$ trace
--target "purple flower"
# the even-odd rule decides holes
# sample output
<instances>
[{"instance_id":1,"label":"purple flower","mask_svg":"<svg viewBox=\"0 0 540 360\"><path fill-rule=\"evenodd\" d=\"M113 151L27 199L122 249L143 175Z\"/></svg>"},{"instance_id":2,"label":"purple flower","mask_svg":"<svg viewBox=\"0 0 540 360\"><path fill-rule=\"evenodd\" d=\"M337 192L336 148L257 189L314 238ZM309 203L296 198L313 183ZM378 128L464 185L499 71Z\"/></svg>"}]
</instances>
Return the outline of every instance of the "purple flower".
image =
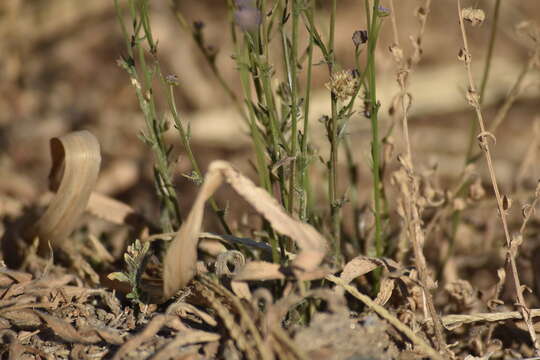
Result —
<instances>
[{"instance_id":1,"label":"purple flower","mask_svg":"<svg viewBox=\"0 0 540 360\"><path fill-rule=\"evenodd\" d=\"M378 16L381 17L385 17L390 15L390 9L388 8L382 7L384 6L379 6L378 9Z\"/></svg>"},{"instance_id":2,"label":"purple flower","mask_svg":"<svg viewBox=\"0 0 540 360\"><path fill-rule=\"evenodd\" d=\"M254 0L237 0L235 1L237 9L235 12L235 21L238 26L244 31L252 31L256 30L261 23L261 12L257 8Z\"/></svg>"}]
</instances>

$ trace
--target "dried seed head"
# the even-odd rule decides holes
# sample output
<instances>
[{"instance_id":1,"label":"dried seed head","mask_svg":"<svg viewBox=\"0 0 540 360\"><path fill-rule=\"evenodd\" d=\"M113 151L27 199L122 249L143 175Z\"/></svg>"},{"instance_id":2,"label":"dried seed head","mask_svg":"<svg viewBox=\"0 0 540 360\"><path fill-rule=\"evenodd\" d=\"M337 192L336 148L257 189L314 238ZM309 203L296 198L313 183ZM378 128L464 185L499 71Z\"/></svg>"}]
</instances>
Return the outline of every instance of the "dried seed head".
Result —
<instances>
[{"instance_id":1,"label":"dried seed head","mask_svg":"<svg viewBox=\"0 0 540 360\"><path fill-rule=\"evenodd\" d=\"M400 63L402 62L403 58L403 50L396 44L392 44L389 48L389 50L393 57L395 62L399 64Z\"/></svg>"},{"instance_id":2,"label":"dried seed head","mask_svg":"<svg viewBox=\"0 0 540 360\"><path fill-rule=\"evenodd\" d=\"M479 96L476 90L471 88L469 88L466 95L466 98L469 104L475 108L479 106Z\"/></svg>"},{"instance_id":3,"label":"dried seed head","mask_svg":"<svg viewBox=\"0 0 540 360\"><path fill-rule=\"evenodd\" d=\"M409 72L408 70L400 70L397 74L397 81L401 88L407 88L407 84Z\"/></svg>"},{"instance_id":4,"label":"dried seed head","mask_svg":"<svg viewBox=\"0 0 540 360\"><path fill-rule=\"evenodd\" d=\"M343 70L332 74L330 81L325 84L326 88L332 92L339 100L343 101L350 97L354 95L356 89L357 83L353 76L352 72L347 70Z\"/></svg>"},{"instance_id":5,"label":"dried seed head","mask_svg":"<svg viewBox=\"0 0 540 360\"><path fill-rule=\"evenodd\" d=\"M458 55L458 59L461 61L465 62L466 64L470 63L471 59L471 57L469 53L466 49L462 48L459 51Z\"/></svg>"},{"instance_id":6,"label":"dried seed head","mask_svg":"<svg viewBox=\"0 0 540 360\"><path fill-rule=\"evenodd\" d=\"M426 8L422 7L418 7L415 12L415 16L416 16L422 20L426 17L427 13L427 12Z\"/></svg>"},{"instance_id":7,"label":"dried seed head","mask_svg":"<svg viewBox=\"0 0 540 360\"><path fill-rule=\"evenodd\" d=\"M504 212L508 213L508 212L512 205L512 201L511 198L510 198L505 195L503 195L502 200L502 208Z\"/></svg>"},{"instance_id":8,"label":"dried seed head","mask_svg":"<svg viewBox=\"0 0 540 360\"><path fill-rule=\"evenodd\" d=\"M364 44L368 41L368 34L366 30L357 30L353 33L352 40L353 42L356 47L358 47Z\"/></svg>"},{"instance_id":9,"label":"dried seed head","mask_svg":"<svg viewBox=\"0 0 540 360\"><path fill-rule=\"evenodd\" d=\"M483 10L481 9L466 8L461 10L461 15L463 19L471 23L473 25L471 26L476 26L480 25L484 22L485 18L485 14Z\"/></svg>"},{"instance_id":10,"label":"dried seed head","mask_svg":"<svg viewBox=\"0 0 540 360\"><path fill-rule=\"evenodd\" d=\"M531 215L533 215L536 209L529 204L526 204L522 206L522 217L525 219L529 219Z\"/></svg>"}]
</instances>

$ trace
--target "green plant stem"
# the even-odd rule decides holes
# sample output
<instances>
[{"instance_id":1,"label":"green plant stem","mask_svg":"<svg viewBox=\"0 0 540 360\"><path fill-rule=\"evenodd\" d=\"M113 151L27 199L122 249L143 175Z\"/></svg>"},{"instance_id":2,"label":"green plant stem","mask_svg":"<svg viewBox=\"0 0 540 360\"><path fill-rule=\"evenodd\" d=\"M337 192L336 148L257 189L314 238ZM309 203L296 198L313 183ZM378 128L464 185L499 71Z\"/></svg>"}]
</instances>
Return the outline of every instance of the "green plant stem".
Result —
<instances>
[{"instance_id":1,"label":"green plant stem","mask_svg":"<svg viewBox=\"0 0 540 360\"><path fill-rule=\"evenodd\" d=\"M493 54L497 32L497 27L499 19L501 0L496 0L494 7L493 21L490 31L490 36L488 45L488 49L485 60L484 68L479 90L479 103L482 104L485 97L485 92L489 78L493 58ZM477 141L478 123L476 118L471 118L468 144L465 161L465 166L476 161L480 158L480 154L475 152ZM449 243L450 243L448 252L442 262L438 276L442 276L445 267L449 259L453 253L455 238L461 222L461 211L457 210L452 212L452 224ZM463 191L469 183L467 182L459 192Z\"/></svg>"},{"instance_id":2,"label":"green plant stem","mask_svg":"<svg viewBox=\"0 0 540 360\"><path fill-rule=\"evenodd\" d=\"M331 91L331 108L330 131L330 154L329 169L330 173L329 178L329 198L331 217L331 224L332 234L334 238L334 252L335 260L338 264L341 260L341 234L340 221L341 207L338 202L337 185L338 149L339 144L338 131L337 96ZM328 55L327 59L330 77L334 73L335 60L334 40L335 34L335 24L337 1L332 0L331 8L329 38L327 47Z\"/></svg>"},{"instance_id":3,"label":"green plant stem","mask_svg":"<svg viewBox=\"0 0 540 360\"><path fill-rule=\"evenodd\" d=\"M124 22L120 5L116 0L115 5L120 26L125 39L128 57L119 62L130 77L138 99L140 107L144 115L147 130L142 135L143 139L153 150L154 160L155 185L162 209L161 218L161 224L164 231L171 231L179 226L181 222L181 217L176 194L172 181L168 156L169 150L164 141L163 134L166 128L164 119L157 115L152 86L153 79L158 67L156 60L152 69L147 65L145 51L142 45L143 40L147 43L150 54L155 61L156 46L151 33L147 0L130 0L128 4L133 24L133 34L129 34ZM135 65L136 58L143 77L140 76Z\"/></svg>"},{"instance_id":4,"label":"green plant stem","mask_svg":"<svg viewBox=\"0 0 540 360\"><path fill-rule=\"evenodd\" d=\"M233 90L225 80L216 64L215 58L213 58L205 44L200 41L195 41L196 44L202 55L203 55L213 74L224 91L237 109L242 118L247 121L247 116L244 109ZM176 2L171 1L171 6L180 27L191 34L194 39L196 38L196 34L194 28L189 25L177 6Z\"/></svg>"},{"instance_id":5,"label":"green plant stem","mask_svg":"<svg viewBox=\"0 0 540 360\"><path fill-rule=\"evenodd\" d=\"M291 90L291 144L290 155L293 159L290 166L289 191L288 209L291 214L294 212L294 200L296 192L296 167L297 161L298 123L298 101L297 97L298 93L297 68L298 36L299 4L299 0L292 0L292 43L290 60L290 67L289 86Z\"/></svg>"},{"instance_id":6,"label":"green plant stem","mask_svg":"<svg viewBox=\"0 0 540 360\"><path fill-rule=\"evenodd\" d=\"M499 19L501 0L496 0L494 7L493 22L490 31L490 36L488 46L488 50L486 55L483 73L479 91L479 101L481 106L483 102L491 68L493 58L493 54L497 32L497 28ZM474 151L476 147L478 127L476 119L472 118L471 121L470 128L469 141L466 156L466 165L477 160L479 157Z\"/></svg>"},{"instance_id":7,"label":"green plant stem","mask_svg":"<svg viewBox=\"0 0 540 360\"><path fill-rule=\"evenodd\" d=\"M168 85L167 100L173 119L175 126L179 133L185 150L198 180L202 182L203 175L196 159L193 153L190 140L190 136L184 127L180 118L179 112L177 110L174 98L174 85ZM226 222L224 211L220 209L214 198L210 198L209 202L214 212L217 216L224 231L228 234L232 234L231 230ZM167 84L164 78L162 73L160 71L160 76L163 84Z\"/></svg>"},{"instance_id":8,"label":"green plant stem","mask_svg":"<svg viewBox=\"0 0 540 360\"><path fill-rule=\"evenodd\" d=\"M307 175L309 166L308 159L308 145L309 123L310 93L311 95L312 79L313 55L313 38L311 35L309 38L308 50L306 90L304 101L303 135L301 141L302 164L300 170L300 175L303 192L303 201L300 210L300 218L305 221L308 217L308 213L310 192L309 184ZM314 14L315 0L311 0L311 9L307 11L307 16L312 18Z\"/></svg>"},{"instance_id":9,"label":"green plant stem","mask_svg":"<svg viewBox=\"0 0 540 360\"><path fill-rule=\"evenodd\" d=\"M369 112L371 123L372 141L371 145L372 161L373 194L374 198L375 234L375 240L376 256L382 256L384 253L384 247L382 233L382 218L381 195L382 186L380 176L380 146L378 120L378 111L379 107L377 97L376 84L375 52L380 24L378 21L378 14L379 0L374 0L373 5L372 12L369 11L369 1L366 0L366 12L368 15L368 39L367 70L368 74Z\"/></svg>"}]
</instances>

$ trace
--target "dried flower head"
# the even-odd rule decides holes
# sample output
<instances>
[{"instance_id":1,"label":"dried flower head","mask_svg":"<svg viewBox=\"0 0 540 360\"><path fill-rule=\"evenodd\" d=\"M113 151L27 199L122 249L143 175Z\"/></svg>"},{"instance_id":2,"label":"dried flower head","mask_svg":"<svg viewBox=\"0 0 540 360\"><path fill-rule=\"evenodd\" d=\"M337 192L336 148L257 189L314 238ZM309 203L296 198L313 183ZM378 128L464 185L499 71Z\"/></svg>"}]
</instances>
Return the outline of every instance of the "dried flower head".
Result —
<instances>
[{"instance_id":1,"label":"dried flower head","mask_svg":"<svg viewBox=\"0 0 540 360\"><path fill-rule=\"evenodd\" d=\"M353 33L352 40L353 42L356 47L358 47L364 44L368 41L368 34L366 30L357 30Z\"/></svg>"},{"instance_id":2,"label":"dried flower head","mask_svg":"<svg viewBox=\"0 0 540 360\"><path fill-rule=\"evenodd\" d=\"M180 83L178 76L174 74L170 74L166 76L165 79L168 85L174 86L178 86Z\"/></svg>"},{"instance_id":3,"label":"dried flower head","mask_svg":"<svg viewBox=\"0 0 540 360\"><path fill-rule=\"evenodd\" d=\"M332 74L330 81L325 84L326 88L332 92L339 100L343 101L350 97L354 95L356 89L357 83L351 71L347 70L343 70Z\"/></svg>"},{"instance_id":4,"label":"dried flower head","mask_svg":"<svg viewBox=\"0 0 540 360\"><path fill-rule=\"evenodd\" d=\"M484 22L485 18L485 14L483 10L481 9L466 8L461 10L461 15L463 19L469 22L474 26L476 26L480 25Z\"/></svg>"}]
</instances>

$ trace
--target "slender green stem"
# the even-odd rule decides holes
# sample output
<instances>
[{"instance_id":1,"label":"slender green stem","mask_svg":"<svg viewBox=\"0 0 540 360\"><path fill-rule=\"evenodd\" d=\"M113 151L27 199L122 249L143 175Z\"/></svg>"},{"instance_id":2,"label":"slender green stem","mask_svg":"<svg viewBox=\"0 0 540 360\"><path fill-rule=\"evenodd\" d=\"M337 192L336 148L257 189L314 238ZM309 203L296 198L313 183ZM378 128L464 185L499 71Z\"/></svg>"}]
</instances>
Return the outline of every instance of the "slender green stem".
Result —
<instances>
[{"instance_id":1,"label":"slender green stem","mask_svg":"<svg viewBox=\"0 0 540 360\"><path fill-rule=\"evenodd\" d=\"M205 45L202 35L198 35L197 30L195 30L193 26L190 26L180 11L175 2L171 1L171 6L180 27L191 33L192 37L201 53L203 55L213 74L224 91L237 109L242 118L247 121L247 116L244 108L236 95L224 78L216 63L216 55Z\"/></svg>"},{"instance_id":2,"label":"slender green stem","mask_svg":"<svg viewBox=\"0 0 540 360\"><path fill-rule=\"evenodd\" d=\"M146 51L143 46L143 42L147 43L149 53L155 61L156 48L151 32L147 0L130 0L128 4L133 25L133 29L131 34L127 31L118 1L115 4L121 29L125 39L128 56L119 62L130 77L135 90L146 125L146 131L141 135L143 139L152 149L154 158L155 187L160 201L160 205L163 210L161 214L161 223L164 231L171 231L179 226L181 217L176 194L172 181L169 158L168 159L169 149L165 143L163 134L166 128L164 119L157 114L156 106L153 93L153 79L160 66L154 61L151 67L146 62ZM137 60L138 66L134 65Z\"/></svg>"},{"instance_id":3,"label":"slender green stem","mask_svg":"<svg viewBox=\"0 0 540 360\"><path fill-rule=\"evenodd\" d=\"M183 145L196 176L197 182L202 182L203 176L201 170L192 150L189 134L184 127L180 118L179 112L177 110L174 98L174 85L168 85L167 100L176 128L180 135ZM209 202L213 210L217 216L224 230L228 234L233 234L226 222L223 210L220 209L214 198L210 198ZM167 83L161 72L159 73L163 84Z\"/></svg>"},{"instance_id":4,"label":"slender green stem","mask_svg":"<svg viewBox=\"0 0 540 360\"><path fill-rule=\"evenodd\" d=\"M330 154L329 169L330 173L329 178L329 197L331 217L331 224L332 234L334 238L334 254L336 262L341 262L341 231L340 222L341 206L338 202L337 177L339 137L338 136L338 127L337 96L331 91L331 108L330 131ZM329 38L327 46L328 54L328 65L330 76L333 74L335 65L335 52L334 47L335 27L335 23L337 7L337 0L332 0L331 8Z\"/></svg>"},{"instance_id":5,"label":"slender green stem","mask_svg":"<svg viewBox=\"0 0 540 360\"><path fill-rule=\"evenodd\" d=\"M301 141L301 149L302 157L301 155L302 162L300 170L300 175L303 192L303 198L302 205L300 209L300 217L302 220L306 220L308 216L309 201L308 197L310 196L309 185L307 176L308 170L308 147L309 119L310 97L312 83L313 52L313 38L311 35L309 38L308 50L307 71L306 90L304 102L304 111L303 134ZM307 16L312 18L314 16L315 0L311 0L311 9L307 11Z\"/></svg>"},{"instance_id":6,"label":"slender green stem","mask_svg":"<svg viewBox=\"0 0 540 360\"><path fill-rule=\"evenodd\" d=\"M367 63L368 91L369 115L371 122L372 141L371 145L372 161L373 194L374 198L375 232L375 240L376 256L382 256L384 252L384 248L382 232L382 212L381 199L382 185L380 177L381 166L380 161L380 146L378 120L378 114L379 106L377 98L376 85L376 68L375 66L376 46L381 23L378 19L379 4L379 0L374 0L371 13L369 10L369 1L366 0L366 13L372 16L367 18L368 26L368 51L367 55L368 59Z\"/></svg>"},{"instance_id":7,"label":"slender green stem","mask_svg":"<svg viewBox=\"0 0 540 360\"><path fill-rule=\"evenodd\" d=\"M298 34L299 12L299 0L292 0L292 43L290 59L290 67L289 86L291 90L291 146L290 155L293 159L291 162L289 184L289 194L288 209L291 214L294 210L294 200L296 192L296 175L298 131L298 126L297 122L298 118L298 101L297 97L298 93L297 70Z\"/></svg>"},{"instance_id":8,"label":"slender green stem","mask_svg":"<svg viewBox=\"0 0 540 360\"><path fill-rule=\"evenodd\" d=\"M485 60L484 69L479 91L479 101L481 105L483 102L491 68L493 58L493 54L497 32L497 28L499 19L501 0L495 0L493 19L490 31L490 36L488 45L488 49ZM474 161L479 158L475 152L477 141L478 126L475 118L471 119L469 141L466 156L466 165Z\"/></svg>"}]
</instances>

